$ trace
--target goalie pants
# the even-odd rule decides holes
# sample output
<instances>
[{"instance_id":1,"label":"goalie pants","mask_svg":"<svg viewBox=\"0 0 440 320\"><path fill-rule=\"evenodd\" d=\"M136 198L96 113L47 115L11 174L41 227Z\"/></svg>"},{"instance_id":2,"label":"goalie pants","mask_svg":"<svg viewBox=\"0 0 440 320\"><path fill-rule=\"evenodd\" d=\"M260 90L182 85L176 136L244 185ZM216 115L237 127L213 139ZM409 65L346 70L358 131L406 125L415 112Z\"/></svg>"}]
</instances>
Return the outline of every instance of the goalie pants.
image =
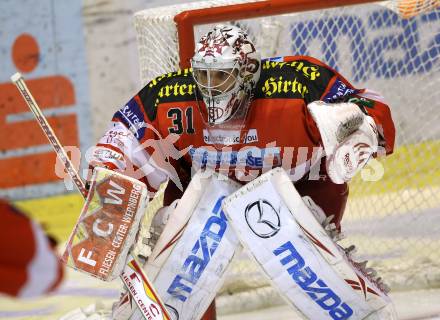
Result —
<instances>
[{"instance_id":1,"label":"goalie pants","mask_svg":"<svg viewBox=\"0 0 440 320\"><path fill-rule=\"evenodd\" d=\"M334 215L333 221L338 229L339 231L341 228L341 222L346 205L349 192L349 189L347 183L341 184L334 184L327 176L325 181L317 180L308 180L295 183L295 186L301 196L310 196L316 204L321 207L327 216Z\"/></svg>"}]
</instances>

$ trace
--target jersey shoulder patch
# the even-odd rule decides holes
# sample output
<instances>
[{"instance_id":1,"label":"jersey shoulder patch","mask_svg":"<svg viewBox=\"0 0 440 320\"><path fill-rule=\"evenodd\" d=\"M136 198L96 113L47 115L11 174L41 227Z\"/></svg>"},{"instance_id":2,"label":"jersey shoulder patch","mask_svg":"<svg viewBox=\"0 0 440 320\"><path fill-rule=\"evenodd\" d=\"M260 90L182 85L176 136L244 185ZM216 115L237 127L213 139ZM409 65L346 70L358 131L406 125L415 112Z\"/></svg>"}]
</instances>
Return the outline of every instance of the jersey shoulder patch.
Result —
<instances>
[{"instance_id":1,"label":"jersey shoulder patch","mask_svg":"<svg viewBox=\"0 0 440 320\"><path fill-rule=\"evenodd\" d=\"M257 83L255 97L260 98L303 99L307 101L311 101L318 100L324 92L328 84L334 75L334 71L323 63L316 59L305 56L291 56L287 57L279 57L266 59L262 60L260 81Z\"/></svg>"},{"instance_id":2,"label":"jersey shoulder patch","mask_svg":"<svg viewBox=\"0 0 440 320\"><path fill-rule=\"evenodd\" d=\"M150 121L154 121L157 114L157 109L161 103L195 100L196 85L192 77L192 73L190 69L184 69L162 75L149 82L138 94L143 106L144 110Z\"/></svg>"}]
</instances>

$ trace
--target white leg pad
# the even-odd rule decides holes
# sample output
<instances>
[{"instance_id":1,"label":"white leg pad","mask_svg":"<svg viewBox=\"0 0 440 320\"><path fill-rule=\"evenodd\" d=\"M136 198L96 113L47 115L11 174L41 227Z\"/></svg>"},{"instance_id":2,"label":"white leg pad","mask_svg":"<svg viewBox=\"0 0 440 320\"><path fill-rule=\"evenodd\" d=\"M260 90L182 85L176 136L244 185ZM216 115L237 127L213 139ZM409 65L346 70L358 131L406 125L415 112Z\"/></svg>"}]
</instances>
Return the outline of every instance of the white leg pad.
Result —
<instances>
[{"instance_id":1,"label":"white leg pad","mask_svg":"<svg viewBox=\"0 0 440 320\"><path fill-rule=\"evenodd\" d=\"M330 238L303 201L287 175L280 167L261 176L240 189L224 201L223 207L242 245L247 249L273 285L288 302L308 319L316 320L333 319L358 319L381 320L394 319L392 315L383 316L385 310L392 302L376 282L365 274L346 256L344 251Z\"/></svg>"},{"instance_id":2,"label":"white leg pad","mask_svg":"<svg viewBox=\"0 0 440 320\"><path fill-rule=\"evenodd\" d=\"M221 177L215 173L206 171L195 175L177 206L171 214L165 227L144 268L173 319L185 320L194 319L200 319L214 298L224 281L226 271L239 245L238 239L232 230L222 209L221 204L224 198L237 190L241 186L225 177ZM131 319L139 319L140 312L137 310Z\"/></svg>"}]
</instances>

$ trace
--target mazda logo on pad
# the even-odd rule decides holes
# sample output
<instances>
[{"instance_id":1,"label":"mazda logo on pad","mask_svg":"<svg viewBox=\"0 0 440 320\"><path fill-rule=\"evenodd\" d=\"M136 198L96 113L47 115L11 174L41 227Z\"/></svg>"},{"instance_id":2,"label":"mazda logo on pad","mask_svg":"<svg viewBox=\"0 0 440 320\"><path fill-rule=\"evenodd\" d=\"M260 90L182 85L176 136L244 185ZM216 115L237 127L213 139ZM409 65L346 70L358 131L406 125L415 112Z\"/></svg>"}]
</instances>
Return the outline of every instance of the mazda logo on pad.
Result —
<instances>
[{"instance_id":1,"label":"mazda logo on pad","mask_svg":"<svg viewBox=\"0 0 440 320\"><path fill-rule=\"evenodd\" d=\"M247 205L245 209L245 219L249 227L254 234L262 238L269 238L277 234L280 229L280 218L277 210L273 207L271 203L266 200L261 199Z\"/></svg>"}]
</instances>

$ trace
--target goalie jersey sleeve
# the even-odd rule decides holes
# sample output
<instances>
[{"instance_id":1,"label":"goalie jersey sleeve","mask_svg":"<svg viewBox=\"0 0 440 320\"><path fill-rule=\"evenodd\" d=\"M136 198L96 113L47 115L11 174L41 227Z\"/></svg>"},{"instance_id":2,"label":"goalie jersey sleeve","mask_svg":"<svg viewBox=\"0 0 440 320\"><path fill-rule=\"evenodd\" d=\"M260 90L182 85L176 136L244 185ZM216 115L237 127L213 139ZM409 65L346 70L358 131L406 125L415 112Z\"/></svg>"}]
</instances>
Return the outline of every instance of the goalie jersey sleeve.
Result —
<instances>
[{"instance_id":1,"label":"goalie jersey sleeve","mask_svg":"<svg viewBox=\"0 0 440 320\"><path fill-rule=\"evenodd\" d=\"M379 146L384 147L386 155L393 152L395 140L395 129L389 106L385 102L381 94L368 89L357 89L341 75L337 71L320 61L314 58L306 56L293 56L291 57L284 57L284 62L291 65L302 72L307 79L312 80L308 83L310 86L309 91L305 94L304 99L306 104L319 100L329 103L347 102L349 101L358 105L364 113L372 117L376 124L379 135ZM309 119L310 128L314 135L319 135L311 119Z\"/></svg>"},{"instance_id":2,"label":"goalie jersey sleeve","mask_svg":"<svg viewBox=\"0 0 440 320\"><path fill-rule=\"evenodd\" d=\"M0 199L0 217L2 229L0 233L0 293L15 297L35 297L50 292L59 286L63 277L63 266L55 252L55 249L39 225L32 221L15 208L5 201Z\"/></svg>"},{"instance_id":3,"label":"goalie jersey sleeve","mask_svg":"<svg viewBox=\"0 0 440 320\"><path fill-rule=\"evenodd\" d=\"M189 69L163 75L153 80L148 84L125 105L114 114L110 128L100 140L92 156L92 165L102 165L135 178L141 180L154 190L169 177L178 177L184 184L188 182L192 166L216 166L215 171L224 162L228 162L228 174L234 178L237 165L245 164L245 171L261 172L263 150L267 149L268 153L279 149L278 165L282 164L283 148L290 147L296 150L303 147L311 148L320 146L320 134L306 106L313 101L322 100L329 103L350 101L356 103L362 111L372 117L377 125L380 143L388 155L394 150L394 127L389 109L380 96L368 90L356 88L337 72L317 59L304 56L294 56L262 60L260 81L256 84L254 98L250 107L249 130L243 137L231 136L234 141L230 146L231 150L220 155L213 149L213 142L208 134L197 106L195 95L196 86L193 80ZM257 152L249 156L244 149L249 147ZM273 142L276 144L271 148L266 147Z\"/></svg>"},{"instance_id":4,"label":"goalie jersey sleeve","mask_svg":"<svg viewBox=\"0 0 440 320\"><path fill-rule=\"evenodd\" d=\"M169 128L169 123L175 123L175 115L159 113L158 109L167 110L169 105L178 106L182 103L188 102L193 103L195 86L189 69L186 69L163 75L152 80L121 108L113 116L110 127L98 143L89 161L91 167L101 165L142 181L153 191L157 190L161 183L169 178L181 189L180 181L189 182L187 166L181 166L178 161L186 151L180 151L177 146L180 135Z\"/></svg>"},{"instance_id":5,"label":"goalie jersey sleeve","mask_svg":"<svg viewBox=\"0 0 440 320\"><path fill-rule=\"evenodd\" d=\"M379 144L382 148L382 153L389 154L393 152L395 136L395 130L389 107L380 95L370 90L356 88L335 70L318 60L307 56L290 56L272 58L262 61L262 71L256 94L257 100L264 101L265 107L272 103L274 108L278 108L283 103L290 106L285 110L297 110L293 117L286 112L279 112L281 121L271 130L275 130L290 122L290 127L286 127L283 131L283 136L289 136L291 140L281 146L303 147L321 146L321 139L319 131L312 117L307 108L308 104L315 101L323 101L329 104L348 101L356 103L363 112L373 118L377 126L379 135ZM326 161L321 161L318 171L312 174L311 170L294 183L301 196L310 196L324 211L328 215L334 215L333 221L340 229L340 223L348 197L348 184L334 184L327 175ZM291 144L293 140L301 135L305 137L300 144ZM303 121L298 121L299 117L303 117ZM305 138L309 137L309 141Z\"/></svg>"},{"instance_id":6,"label":"goalie jersey sleeve","mask_svg":"<svg viewBox=\"0 0 440 320\"><path fill-rule=\"evenodd\" d=\"M147 89L144 88L113 115L110 125L107 131L100 139L95 147L89 163L92 169L95 166L103 166L111 170L117 170L124 174L142 181L152 190L157 190L161 183L166 180L168 174L160 166L155 164L154 160L151 155L161 150L154 143L161 140L161 134L155 129L157 122L154 118L152 121L142 106L141 97Z\"/></svg>"}]
</instances>

